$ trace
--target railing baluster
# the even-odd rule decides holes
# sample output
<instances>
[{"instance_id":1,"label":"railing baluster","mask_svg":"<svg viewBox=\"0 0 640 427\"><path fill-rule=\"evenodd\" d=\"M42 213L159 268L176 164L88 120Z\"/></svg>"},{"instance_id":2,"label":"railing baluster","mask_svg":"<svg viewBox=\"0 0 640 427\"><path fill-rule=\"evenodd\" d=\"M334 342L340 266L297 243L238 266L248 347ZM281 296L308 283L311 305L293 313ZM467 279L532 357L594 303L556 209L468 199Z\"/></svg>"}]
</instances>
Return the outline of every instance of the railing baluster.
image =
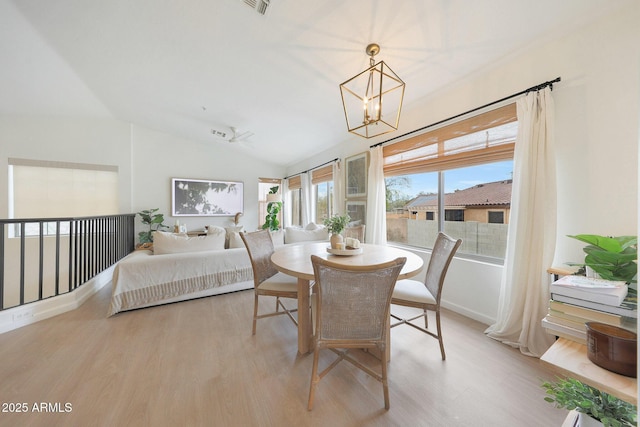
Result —
<instances>
[{"instance_id":1,"label":"railing baluster","mask_svg":"<svg viewBox=\"0 0 640 427\"><path fill-rule=\"evenodd\" d=\"M24 305L25 289L25 277L24 279L25 271L25 227L26 223L20 223L20 305Z\"/></svg>"},{"instance_id":2,"label":"railing baluster","mask_svg":"<svg viewBox=\"0 0 640 427\"><path fill-rule=\"evenodd\" d=\"M56 225L55 250L55 296L59 295L59 291L60 259L60 220L56 220Z\"/></svg>"},{"instance_id":3,"label":"railing baluster","mask_svg":"<svg viewBox=\"0 0 640 427\"><path fill-rule=\"evenodd\" d=\"M0 310L4 310L4 276L6 271L5 264L5 224L0 224L0 266L2 271L0 273Z\"/></svg>"},{"instance_id":4,"label":"railing baluster","mask_svg":"<svg viewBox=\"0 0 640 427\"><path fill-rule=\"evenodd\" d=\"M39 284L38 299L41 300L43 299L43 293L44 281L43 283L44 275L44 231L43 229L44 225L44 221L39 221L39 260L38 264L39 268Z\"/></svg>"},{"instance_id":5,"label":"railing baluster","mask_svg":"<svg viewBox=\"0 0 640 427\"><path fill-rule=\"evenodd\" d=\"M70 220L69 223L69 243L68 266L68 292L72 291L73 270L74 272L73 265L73 237L75 230L74 221Z\"/></svg>"}]
</instances>

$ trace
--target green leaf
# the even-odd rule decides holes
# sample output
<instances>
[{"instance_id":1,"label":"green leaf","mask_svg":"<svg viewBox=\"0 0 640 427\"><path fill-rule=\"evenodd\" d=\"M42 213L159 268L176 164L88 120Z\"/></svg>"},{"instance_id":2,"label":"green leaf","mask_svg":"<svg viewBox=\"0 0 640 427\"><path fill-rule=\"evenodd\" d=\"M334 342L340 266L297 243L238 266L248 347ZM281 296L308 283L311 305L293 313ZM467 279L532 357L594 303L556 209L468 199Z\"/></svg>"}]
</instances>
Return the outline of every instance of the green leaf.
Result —
<instances>
[{"instance_id":1,"label":"green leaf","mask_svg":"<svg viewBox=\"0 0 640 427\"><path fill-rule=\"evenodd\" d=\"M606 250L612 252L618 252L622 251L622 246L619 240L615 238L601 236L597 235L581 234L579 235L569 235L569 237L579 240L583 242L588 243Z\"/></svg>"}]
</instances>

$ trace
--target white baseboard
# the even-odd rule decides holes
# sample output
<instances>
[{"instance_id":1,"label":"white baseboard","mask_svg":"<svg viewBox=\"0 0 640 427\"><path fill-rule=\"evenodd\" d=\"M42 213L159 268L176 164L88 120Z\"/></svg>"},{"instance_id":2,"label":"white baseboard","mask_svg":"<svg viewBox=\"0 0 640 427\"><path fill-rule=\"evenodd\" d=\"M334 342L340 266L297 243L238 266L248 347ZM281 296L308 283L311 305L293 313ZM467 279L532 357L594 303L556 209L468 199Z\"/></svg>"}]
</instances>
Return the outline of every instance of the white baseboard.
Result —
<instances>
[{"instance_id":1,"label":"white baseboard","mask_svg":"<svg viewBox=\"0 0 640 427\"><path fill-rule=\"evenodd\" d=\"M490 325L494 324L496 320L490 317L476 311L470 310L466 307L453 303L443 300L441 302L441 306L452 311L472 319L489 326Z\"/></svg>"},{"instance_id":2,"label":"white baseboard","mask_svg":"<svg viewBox=\"0 0 640 427\"><path fill-rule=\"evenodd\" d=\"M115 265L114 265L94 277L74 291L54 297L43 300L4 310L0 312L0 333L4 333L75 309L82 305L86 300L111 281Z\"/></svg>"}]
</instances>

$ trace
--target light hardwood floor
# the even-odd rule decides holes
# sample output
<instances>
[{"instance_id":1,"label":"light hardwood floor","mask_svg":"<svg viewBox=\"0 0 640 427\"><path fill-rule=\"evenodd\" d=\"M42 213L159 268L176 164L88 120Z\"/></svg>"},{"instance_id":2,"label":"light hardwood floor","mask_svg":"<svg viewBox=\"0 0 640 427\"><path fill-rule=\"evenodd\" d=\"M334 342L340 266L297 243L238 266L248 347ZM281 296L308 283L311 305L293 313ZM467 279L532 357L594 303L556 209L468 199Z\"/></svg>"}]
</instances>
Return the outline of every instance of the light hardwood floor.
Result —
<instances>
[{"instance_id":1,"label":"light hardwood floor","mask_svg":"<svg viewBox=\"0 0 640 427\"><path fill-rule=\"evenodd\" d=\"M111 286L107 286L77 310L0 335L0 395L4 410L11 403L28 403L28 413L0 413L0 426L414 426L561 426L566 413L543 401L542 380L554 378L537 359L523 356L519 352L483 336L485 326L445 310L443 324L447 361L441 360L437 341L408 327L393 328L389 381L391 409L385 412L381 384L344 361L318 385L313 412L306 409L313 356L297 356L296 328L284 315L259 321L257 335L251 336L252 290L118 314L108 319L106 315ZM71 412L33 412L33 405L43 402L64 411L68 402ZM321 366L332 358L328 351L321 360Z\"/></svg>"}]
</instances>

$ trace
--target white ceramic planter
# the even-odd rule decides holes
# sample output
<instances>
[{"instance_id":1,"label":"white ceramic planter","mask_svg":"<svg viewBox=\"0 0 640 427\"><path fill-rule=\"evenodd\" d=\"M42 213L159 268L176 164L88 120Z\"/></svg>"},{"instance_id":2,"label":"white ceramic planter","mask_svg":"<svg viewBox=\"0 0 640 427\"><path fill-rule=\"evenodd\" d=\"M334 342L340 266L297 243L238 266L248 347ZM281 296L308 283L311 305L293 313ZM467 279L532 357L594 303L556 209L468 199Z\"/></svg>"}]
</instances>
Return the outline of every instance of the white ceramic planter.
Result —
<instances>
[{"instance_id":1,"label":"white ceramic planter","mask_svg":"<svg viewBox=\"0 0 640 427\"><path fill-rule=\"evenodd\" d=\"M603 427L603 423L583 413L579 413L578 416L578 427Z\"/></svg>"}]
</instances>

